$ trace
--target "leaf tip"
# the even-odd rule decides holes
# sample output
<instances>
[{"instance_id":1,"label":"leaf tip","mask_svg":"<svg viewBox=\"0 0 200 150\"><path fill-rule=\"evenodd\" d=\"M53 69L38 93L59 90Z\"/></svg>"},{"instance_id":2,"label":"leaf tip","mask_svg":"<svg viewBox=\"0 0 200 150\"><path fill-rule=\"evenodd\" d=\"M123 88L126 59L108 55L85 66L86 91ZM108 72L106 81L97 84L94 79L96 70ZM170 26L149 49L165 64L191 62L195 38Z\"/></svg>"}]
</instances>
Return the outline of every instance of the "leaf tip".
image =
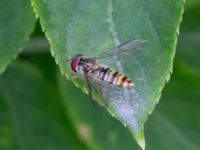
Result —
<instances>
[{"instance_id":1,"label":"leaf tip","mask_svg":"<svg viewBox=\"0 0 200 150\"><path fill-rule=\"evenodd\" d=\"M139 131L140 132L132 132L133 135L137 143L140 147L142 150L145 150L145 144L146 146L145 141L144 130L143 126Z\"/></svg>"},{"instance_id":2,"label":"leaf tip","mask_svg":"<svg viewBox=\"0 0 200 150\"><path fill-rule=\"evenodd\" d=\"M142 150L145 150L145 139L143 138L137 141Z\"/></svg>"}]
</instances>

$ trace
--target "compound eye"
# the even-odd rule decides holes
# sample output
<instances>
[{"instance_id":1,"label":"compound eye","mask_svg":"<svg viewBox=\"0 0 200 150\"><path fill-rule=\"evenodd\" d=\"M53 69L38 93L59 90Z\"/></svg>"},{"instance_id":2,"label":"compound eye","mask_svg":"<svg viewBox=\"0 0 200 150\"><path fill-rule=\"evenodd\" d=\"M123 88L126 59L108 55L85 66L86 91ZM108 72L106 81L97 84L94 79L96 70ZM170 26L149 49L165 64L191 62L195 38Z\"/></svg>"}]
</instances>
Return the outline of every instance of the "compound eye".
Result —
<instances>
[{"instance_id":1,"label":"compound eye","mask_svg":"<svg viewBox=\"0 0 200 150\"><path fill-rule=\"evenodd\" d=\"M71 69L75 72L77 72L77 67L79 63L79 59L75 58L73 60L72 58L71 65Z\"/></svg>"},{"instance_id":2,"label":"compound eye","mask_svg":"<svg viewBox=\"0 0 200 150\"><path fill-rule=\"evenodd\" d=\"M81 54L76 54L78 55L74 56L71 62L71 68L74 72L78 72L78 67L80 64L79 65L81 58L84 56Z\"/></svg>"}]
</instances>

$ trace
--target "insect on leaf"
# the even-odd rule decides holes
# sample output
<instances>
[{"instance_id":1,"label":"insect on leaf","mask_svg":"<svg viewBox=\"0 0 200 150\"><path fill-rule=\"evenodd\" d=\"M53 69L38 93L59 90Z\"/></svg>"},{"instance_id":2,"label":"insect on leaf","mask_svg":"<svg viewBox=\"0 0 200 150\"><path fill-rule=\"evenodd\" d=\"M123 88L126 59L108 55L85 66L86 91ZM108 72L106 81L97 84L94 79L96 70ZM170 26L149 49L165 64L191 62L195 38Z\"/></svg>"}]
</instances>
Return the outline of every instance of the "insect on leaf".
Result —
<instances>
[{"instance_id":1,"label":"insect on leaf","mask_svg":"<svg viewBox=\"0 0 200 150\"><path fill-rule=\"evenodd\" d=\"M114 48L118 45L134 39L143 39L148 41L142 52L122 62L116 60L116 64L109 66L109 60L101 61L99 63L112 68L124 73L134 81L135 86L131 90L121 89L123 90L110 89L110 95L107 95L108 106L106 109L115 117L131 130L131 132L139 145L144 149L145 145L144 133L144 124L148 116L153 110L161 95L160 93L164 86L165 82L169 80L170 74L172 67L177 37L176 37L181 19L184 1L178 0L153 0L149 1L129 0L105 0L97 1L87 0L83 1L65 0L54 1L50 0L46 1L32 0L33 6L37 15L40 17L41 24L51 45L51 51L56 61L59 65L61 72L68 78L74 75L69 64L66 60L77 54L83 54L89 57L94 57L99 55L106 49ZM76 85L85 91L87 89L84 81L76 78L73 81ZM115 95L119 91L120 97Z\"/></svg>"}]
</instances>

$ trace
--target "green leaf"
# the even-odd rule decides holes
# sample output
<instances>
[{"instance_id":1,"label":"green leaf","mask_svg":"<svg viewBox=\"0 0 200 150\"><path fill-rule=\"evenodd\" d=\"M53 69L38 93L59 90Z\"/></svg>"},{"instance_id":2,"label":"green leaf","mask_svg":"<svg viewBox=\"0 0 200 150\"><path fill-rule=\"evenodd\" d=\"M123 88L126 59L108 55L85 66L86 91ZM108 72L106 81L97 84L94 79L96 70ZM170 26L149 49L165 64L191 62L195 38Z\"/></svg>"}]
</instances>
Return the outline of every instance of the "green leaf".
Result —
<instances>
[{"instance_id":1,"label":"green leaf","mask_svg":"<svg viewBox=\"0 0 200 150\"><path fill-rule=\"evenodd\" d=\"M196 32L192 32L186 33L182 32L184 33L181 33L177 47L177 58L184 62L188 65L194 68L199 69L200 69L200 65L199 56L198 54L200 53L199 45L200 41L200 33Z\"/></svg>"},{"instance_id":2,"label":"green leaf","mask_svg":"<svg viewBox=\"0 0 200 150\"><path fill-rule=\"evenodd\" d=\"M35 17L33 11L31 7L31 4L29 0L7 0L5 1L1 1L0 4L0 21L1 19L0 26L0 74L5 70L8 65L18 54L22 49L29 37L33 29L35 21Z\"/></svg>"},{"instance_id":3,"label":"green leaf","mask_svg":"<svg viewBox=\"0 0 200 150\"><path fill-rule=\"evenodd\" d=\"M41 24L51 45L51 51L57 63L60 67L62 73L69 78L74 75L71 70L68 59L78 53L82 53L89 57L96 56L106 49L110 49L120 43L139 38L148 40L148 43L143 52L136 56L122 63L116 62L120 65L113 65L112 67L117 70L123 70L127 76L134 80L135 84L134 88L129 92L122 93L120 96L112 96L108 95L115 91L111 91L107 96L110 98L105 100L109 102L107 109L111 114L129 128L140 146L144 149L145 145L143 130L143 125L146 120L148 115L152 112L161 95L160 93L164 86L166 80L169 80L170 74L172 67L177 37L176 36L179 29L179 26L183 9L183 1L178 0L172 1L165 0L161 1L157 0L149 1L125 0L116 1L112 0L94 1L88 0L84 1L64 0L55 1L51 0L46 1L32 0L33 7L36 13L40 18ZM73 82L85 91L85 84L79 79L74 79ZM109 65L109 62L104 62L103 65Z\"/></svg>"},{"instance_id":4,"label":"green leaf","mask_svg":"<svg viewBox=\"0 0 200 150\"><path fill-rule=\"evenodd\" d=\"M187 150L191 149L194 150L198 150L200 146L200 138L199 134L200 130L200 119L198 115L194 115L200 113L199 104L200 106L200 93L199 95L200 87L200 71L196 71L192 69L180 61L175 61L174 73L170 81L163 93L162 99L158 106L148 121L146 125L147 133L147 147L153 150L157 149L168 150Z\"/></svg>"},{"instance_id":5,"label":"green leaf","mask_svg":"<svg viewBox=\"0 0 200 150\"><path fill-rule=\"evenodd\" d=\"M185 9L188 10L186 9L190 9L197 6L198 5L200 5L200 1L198 0L188 0L190 1L186 1Z\"/></svg>"},{"instance_id":6,"label":"green leaf","mask_svg":"<svg viewBox=\"0 0 200 150\"><path fill-rule=\"evenodd\" d=\"M199 134L200 130L200 120L198 115L193 114L200 114L199 105L199 101L200 97L199 93L200 87L200 72L196 72L192 69L180 62L176 61L174 70L175 71L169 83L163 92L163 96L155 111L152 114L146 125L147 139L147 149L150 150L185 150L192 149L196 150L200 147L199 142L200 138ZM89 102L85 103L85 101L90 98L79 91L78 92L75 87L70 82L59 76L59 81L60 89L66 111L72 122L80 139L91 149L100 150L105 148L110 150L127 149L139 149L136 145L130 138L130 134L120 125L106 113L105 112L94 109ZM77 91L76 94L72 96L73 91Z\"/></svg>"},{"instance_id":7,"label":"green leaf","mask_svg":"<svg viewBox=\"0 0 200 150\"><path fill-rule=\"evenodd\" d=\"M60 74L58 77L59 85L59 91L61 92L61 96L66 112L71 119L73 125L79 138L86 144L89 149L94 150L101 150L107 148L105 149L114 150L118 150L127 149L125 150L134 149L139 149L135 142L132 140L131 135L120 123L119 125L115 119L114 119L104 111L102 110L94 109L93 105L87 100L90 98L81 91L78 91L76 87L71 83L63 77L62 78ZM70 94L74 92L72 91L76 91L76 94Z\"/></svg>"},{"instance_id":8,"label":"green leaf","mask_svg":"<svg viewBox=\"0 0 200 150\"><path fill-rule=\"evenodd\" d=\"M183 21L181 27L181 32L196 32L194 31L198 32L200 28L199 27L200 13L199 11L200 7L200 3L197 5L196 5L193 7L189 9L186 9L183 16ZM188 6L188 3L186 3L186 6Z\"/></svg>"},{"instance_id":9,"label":"green leaf","mask_svg":"<svg viewBox=\"0 0 200 150\"><path fill-rule=\"evenodd\" d=\"M17 143L16 141L15 134L13 130L13 126L12 121L4 100L3 99L2 95L0 93L0 149L6 150L13 149L18 149Z\"/></svg>"},{"instance_id":10,"label":"green leaf","mask_svg":"<svg viewBox=\"0 0 200 150\"><path fill-rule=\"evenodd\" d=\"M48 82L45 82L41 74L38 69L31 65L26 62L18 62L14 61L15 65L13 65L7 69L7 70L0 79L0 96L1 103L5 102L6 104L1 111L4 112L0 117L2 121L0 131L0 132L4 134L0 134L0 143L3 143L5 145L0 145L10 149L28 149L32 150L41 149L57 149L61 150L72 149L84 149L81 144L74 135L69 125L70 123L66 117L58 95L55 89L53 91L51 86L49 86ZM1 118L7 116L7 119Z\"/></svg>"}]
</instances>

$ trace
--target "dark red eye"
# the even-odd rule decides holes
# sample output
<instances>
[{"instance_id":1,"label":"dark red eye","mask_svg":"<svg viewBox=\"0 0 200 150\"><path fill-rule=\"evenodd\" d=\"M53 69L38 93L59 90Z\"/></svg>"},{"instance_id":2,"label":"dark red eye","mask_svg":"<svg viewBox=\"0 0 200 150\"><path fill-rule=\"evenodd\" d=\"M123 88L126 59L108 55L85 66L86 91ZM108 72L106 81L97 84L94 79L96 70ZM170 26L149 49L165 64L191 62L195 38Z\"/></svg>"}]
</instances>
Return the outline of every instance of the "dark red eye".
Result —
<instances>
[{"instance_id":1,"label":"dark red eye","mask_svg":"<svg viewBox=\"0 0 200 150\"><path fill-rule=\"evenodd\" d=\"M78 72L78 70L77 70L80 60L82 57L82 55L80 54L77 55L72 58L71 64L71 68L74 72Z\"/></svg>"}]
</instances>

